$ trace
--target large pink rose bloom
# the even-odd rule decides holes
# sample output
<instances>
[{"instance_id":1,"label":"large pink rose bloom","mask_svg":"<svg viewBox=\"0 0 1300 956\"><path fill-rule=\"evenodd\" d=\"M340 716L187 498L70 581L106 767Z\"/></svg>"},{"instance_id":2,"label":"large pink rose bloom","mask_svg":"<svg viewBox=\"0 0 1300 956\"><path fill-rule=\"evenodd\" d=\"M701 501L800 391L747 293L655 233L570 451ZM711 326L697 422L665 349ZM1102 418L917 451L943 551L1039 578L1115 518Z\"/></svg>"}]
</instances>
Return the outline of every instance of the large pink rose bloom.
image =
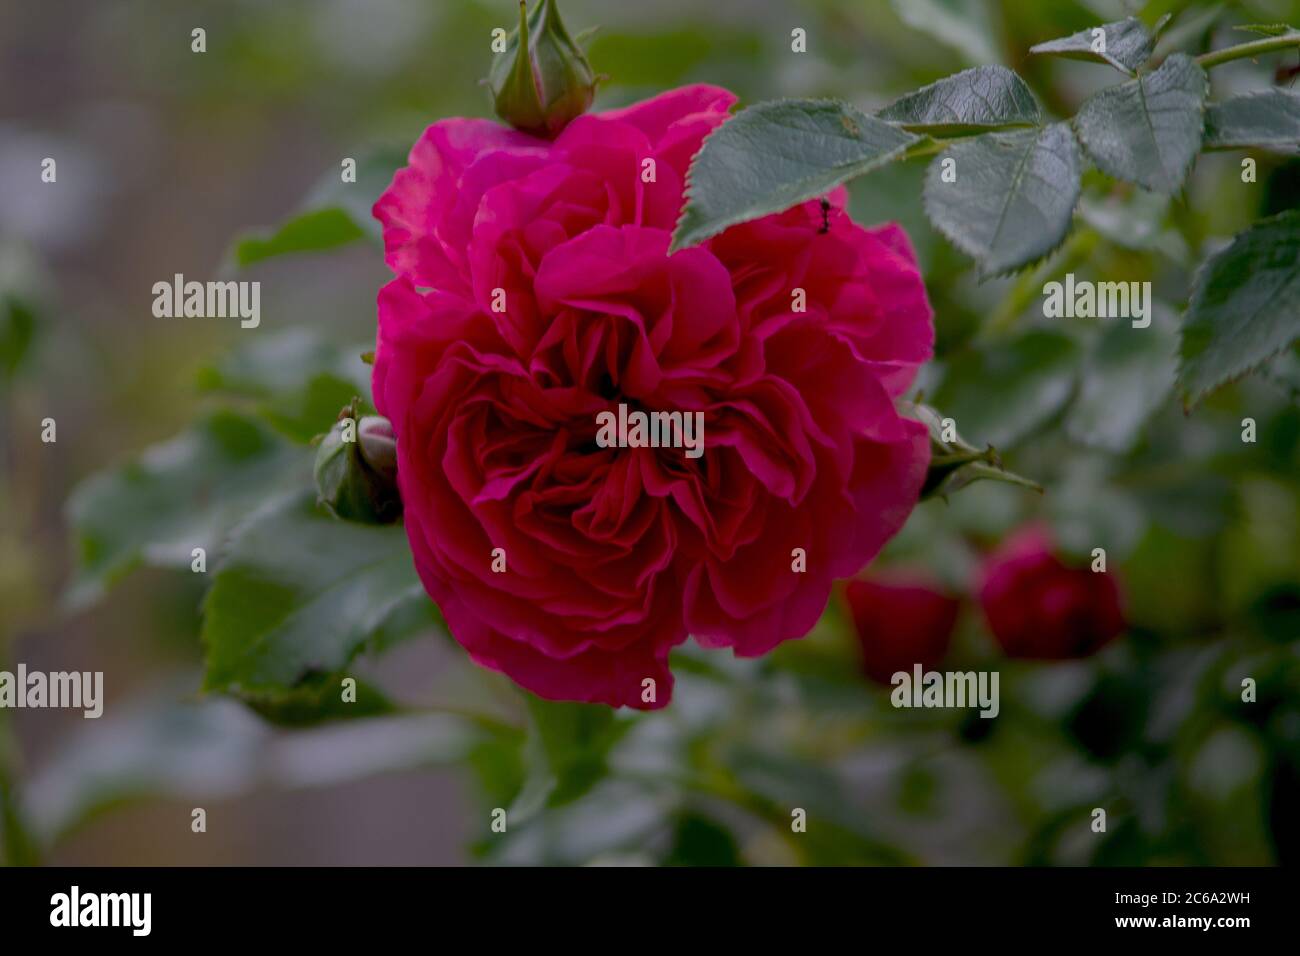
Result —
<instances>
[{"instance_id":1,"label":"large pink rose bloom","mask_svg":"<svg viewBox=\"0 0 1300 956\"><path fill-rule=\"evenodd\" d=\"M671 696L670 650L687 638L752 657L808 632L824 610L834 580L854 574L900 529L918 498L929 457L927 431L894 408L933 346L931 313L908 239L898 226L862 229L843 212L843 190L832 195L828 231L818 201L727 230L704 246L667 254L690 160L707 134L725 120L735 97L720 88L691 85L623 109L578 117L553 141L539 140L484 120L452 119L430 126L375 207L395 278L379 295L379 335L373 381L375 404L395 427L405 524L419 574L455 636L474 658L543 697L649 708L663 706ZM704 454L689 459L682 448L607 448L597 445L597 415L624 403L632 410L704 413ZM794 289L806 291L806 312L792 311ZM494 549L504 551L505 572L493 571Z\"/></svg>"}]
</instances>

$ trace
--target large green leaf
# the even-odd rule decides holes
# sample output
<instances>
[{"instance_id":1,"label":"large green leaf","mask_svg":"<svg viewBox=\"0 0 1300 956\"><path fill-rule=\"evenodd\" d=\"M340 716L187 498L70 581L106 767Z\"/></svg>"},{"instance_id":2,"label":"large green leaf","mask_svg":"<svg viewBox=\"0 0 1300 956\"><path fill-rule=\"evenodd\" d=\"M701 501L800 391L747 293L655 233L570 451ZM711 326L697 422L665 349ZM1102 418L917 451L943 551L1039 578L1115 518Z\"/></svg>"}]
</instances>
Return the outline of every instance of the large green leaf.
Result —
<instances>
[{"instance_id":1,"label":"large green leaf","mask_svg":"<svg viewBox=\"0 0 1300 956\"><path fill-rule=\"evenodd\" d=\"M688 179L688 201L674 235L673 250L697 244L732 225L780 211L822 195L843 182L900 157L918 138L881 120L868 116L842 103L825 100L780 100L757 104L742 111L709 135L692 163Z\"/></svg>"},{"instance_id":2,"label":"large green leaf","mask_svg":"<svg viewBox=\"0 0 1300 956\"><path fill-rule=\"evenodd\" d=\"M310 457L286 443L255 418L223 409L209 414L175 438L150 448L120 467L92 476L73 490L67 505L68 523L75 533L78 555L77 568L64 600L76 608L94 600L134 567L143 564L157 567L190 568L193 548L205 548L210 565L223 536L232 525L278 491L310 482Z\"/></svg>"},{"instance_id":3,"label":"large green leaf","mask_svg":"<svg viewBox=\"0 0 1300 956\"><path fill-rule=\"evenodd\" d=\"M421 589L402 527L339 522L317 508L314 494L294 493L256 511L234 531L204 606L203 641L208 653L204 689L242 693L263 701L342 670ZM427 624L433 627L433 606Z\"/></svg>"},{"instance_id":4,"label":"large green leaf","mask_svg":"<svg viewBox=\"0 0 1300 956\"><path fill-rule=\"evenodd\" d=\"M1037 125L1040 118L1039 107L1027 85L1017 74L1003 66L985 66L962 71L900 98L877 113L877 117L915 132L924 132L936 135L956 135L1002 127Z\"/></svg>"},{"instance_id":5,"label":"large green leaf","mask_svg":"<svg viewBox=\"0 0 1300 956\"><path fill-rule=\"evenodd\" d=\"M1181 186L1202 144L1204 101L1208 91L1208 80L1203 69L1185 54L1173 54L1155 71L1093 95L1084 102L1073 122L1081 142L1098 167L1111 176L1163 193L1175 193Z\"/></svg>"},{"instance_id":6,"label":"large green leaf","mask_svg":"<svg viewBox=\"0 0 1300 956\"><path fill-rule=\"evenodd\" d=\"M1261 221L1235 237L1229 246L1209 258L1198 273L1182 330L1179 382L1185 404L1190 407L1219 385L1245 374L1300 337L1300 210L1291 210Z\"/></svg>"},{"instance_id":7,"label":"large green leaf","mask_svg":"<svg viewBox=\"0 0 1300 956\"><path fill-rule=\"evenodd\" d=\"M1281 88L1272 88L1243 94L1209 106L1205 118L1205 147L1217 149L1228 148L1261 147L1294 154L1300 151L1300 92Z\"/></svg>"},{"instance_id":8,"label":"large green leaf","mask_svg":"<svg viewBox=\"0 0 1300 956\"><path fill-rule=\"evenodd\" d=\"M1068 124L1060 123L1042 129L988 134L953 144L930 165L924 191L924 207L932 223L953 243L976 260L982 277L1015 270L1042 258L1058 246L1067 235L1080 190L1081 158ZM955 182L944 182L945 168L955 173Z\"/></svg>"},{"instance_id":9,"label":"large green leaf","mask_svg":"<svg viewBox=\"0 0 1300 956\"><path fill-rule=\"evenodd\" d=\"M396 170L407 163L405 152L391 148L383 148L357 158L356 182L342 182L342 167L328 171L310 192L297 212L276 227L244 234L237 238L231 252L234 263L241 267L289 253L328 251L366 236L377 240L381 234L379 225L370 214L370 209L390 182Z\"/></svg>"},{"instance_id":10,"label":"large green leaf","mask_svg":"<svg viewBox=\"0 0 1300 956\"><path fill-rule=\"evenodd\" d=\"M200 369L199 384L202 389L254 400L258 413L279 431L302 443L329 429L341 409L356 396L369 396L369 370L360 357L364 346L342 347L326 341L310 329L298 328L260 338L218 362Z\"/></svg>"},{"instance_id":11,"label":"large green leaf","mask_svg":"<svg viewBox=\"0 0 1300 956\"><path fill-rule=\"evenodd\" d=\"M253 514L235 530L205 603L202 636L207 652L206 689L245 693L261 701L340 671L384 629L387 622L422 592L402 526L376 526L333 520L317 508L312 494L298 493L271 503ZM425 627L433 627L436 618L430 601Z\"/></svg>"},{"instance_id":12,"label":"large green leaf","mask_svg":"<svg viewBox=\"0 0 1300 956\"><path fill-rule=\"evenodd\" d=\"M894 11L904 23L962 54L965 60L973 64L989 64L998 61L997 45L985 0L890 0Z\"/></svg>"},{"instance_id":13,"label":"large green leaf","mask_svg":"<svg viewBox=\"0 0 1300 956\"><path fill-rule=\"evenodd\" d=\"M1154 44L1154 39L1143 23L1133 16L1123 20L1084 30L1069 36L1037 44L1029 49L1032 54L1050 54L1068 58L1107 63L1128 74L1132 74L1150 57Z\"/></svg>"},{"instance_id":14,"label":"large green leaf","mask_svg":"<svg viewBox=\"0 0 1300 956\"><path fill-rule=\"evenodd\" d=\"M1175 323L1162 306L1147 328L1135 328L1129 321L1117 320L1102 334L1088 360L1079 397L1073 405L1067 421L1067 429L1071 437L1083 443L1116 452L1126 452L1132 447L1148 417L1172 391L1175 377L1177 340Z\"/></svg>"},{"instance_id":15,"label":"large green leaf","mask_svg":"<svg viewBox=\"0 0 1300 956\"><path fill-rule=\"evenodd\" d=\"M1001 341L958 353L950 362L933 402L953 418L959 432L975 445L990 443L1000 448L1009 447L1056 414L1064 406L1074 388L1080 349L1076 342L1066 334L1036 329L1008 343Z\"/></svg>"}]
</instances>

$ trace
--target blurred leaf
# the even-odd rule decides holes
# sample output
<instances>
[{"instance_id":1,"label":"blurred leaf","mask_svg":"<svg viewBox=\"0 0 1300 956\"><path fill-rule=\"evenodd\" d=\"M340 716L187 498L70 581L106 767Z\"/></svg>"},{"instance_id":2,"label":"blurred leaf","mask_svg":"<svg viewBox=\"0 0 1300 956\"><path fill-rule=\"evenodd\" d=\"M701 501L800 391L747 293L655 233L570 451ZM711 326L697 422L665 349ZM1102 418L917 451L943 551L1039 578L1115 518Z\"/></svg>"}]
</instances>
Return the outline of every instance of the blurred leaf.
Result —
<instances>
[{"instance_id":1,"label":"blurred leaf","mask_svg":"<svg viewBox=\"0 0 1300 956\"><path fill-rule=\"evenodd\" d=\"M297 328L281 333L262 337L218 362L200 369L198 386L202 389L256 400L258 413L279 431L296 441L307 442L318 434L328 431L341 409L355 397L369 395L369 371L360 357L364 346L345 348L326 342L310 329Z\"/></svg>"},{"instance_id":2,"label":"blurred leaf","mask_svg":"<svg viewBox=\"0 0 1300 956\"><path fill-rule=\"evenodd\" d=\"M288 691L267 691L244 693L240 698L260 716L271 723L288 727L310 726L334 720L364 718L395 713L397 708L380 689L356 678L355 701L343 701L342 678L349 676L344 671L327 675L315 675Z\"/></svg>"},{"instance_id":3,"label":"blurred leaf","mask_svg":"<svg viewBox=\"0 0 1300 956\"><path fill-rule=\"evenodd\" d=\"M0 291L0 381L13 378L27 355L35 336L36 326L36 315L29 304L18 298Z\"/></svg>"},{"instance_id":4,"label":"blurred leaf","mask_svg":"<svg viewBox=\"0 0 1300 956\"><path fill-rule=\"evenodd\" d=\"M1197 275L1182 330L1181 361L1178 380L1185 406L1192 407L1213 389L1252 370L1300 337L1300 210L1292 210L1261 221L1235 237L1229 246L1209 258Z\"/></svg>"},{"instance_id":5,"label":"blurred leaf","mask_svg":"<svg viewBox=\"0 0 1300 956\"><path fill-rule=\"evenodd\" d=\"M1103 90L1085 100L1073 122L1082 145L1101 170L1110 175L1165 194L1179 190L1202 144L1203 110L1209 82L1203 69L1184 54L1173 54L1154 72Z\"/></svg>"},{"instance_id":6,"label":"blurred leaf","mask_svg":"<svg viewBox=\"0 0 1300 956\"><path fill-rule=\"evenodd\" d=\"M1069 124L1059 123L1042 129L990 134L952 144L929 168L924 193L925 210L932 223L955 245L977 261L981 278L1015 270L1044 257L1062 243L1069 230L1080 189L1081 159ZM943 182L944 164L949 158L955 162L955 182Z\"/></svg>"},{"instance_id":7,"label":"blurred leaf","mask_svg":"<svg viewBox=\"0 0 1300 956\"><path fill-rule=\"evenodd\" d=\"M669 866L702 866L715 867L738 866L743 864L738 843L729 830L708 817L692 812L686 812L677 820L672 849L662 864Z\"/></svg>"},{"instance_id":8,"label":"blurred leaf","mask_svg":"<svg viewBox=\"0 0 1300 956\"><path fill-rule=\"evenodd\" d=\"M1040 117L1039 107L1027 85L1017 74L1003 66L983 66L960 72L900 98L877 113L877 118L899 125L912 132L924 132L936 135L955 135L1008 126L1032 126L1038 124Z\"/></svg>"},{"instance_id":9,"label":"blurred leaf","mask_svg":"<svg viewBox=\"0 0 1300 956\"><path fill-rule=\"evenodd\" d=\"M290 219L273 232L245 236L237 241L235 248L235 262L242 267L281 255L301 252L324 251L344 245L362 237L364 233L348 213L339 208L328 208L306 212Z\"/></svg>"},{"instance_id":10,"label":"blurred leaf","mask_svg":"<svg viewBox=\"0 0 1300 956\"><path fill-rule=\"evenodd\" d=\"M145 695L120 701L100 720L85 721L54 750L31 777L23 805L44 843L49 844L95 813L123 803L143 799L224 800L261 788L291 789L336 785L385 772L435 765L459 765L483 737L483 732L452 716L426 714L377 718L276 735L242 706L226 699L184 700L194 686L188 679L171 682Z\"/></svg>"},{"instance_id":11,"label":"blurred leaf","mask_svg":"<svg viewBox=\"0 0 1300 956\"><path fill-rule=\"evenodd\" d=\"M918 141L914 136L839 102L820 100L778 100L759 104L743 110L708 136L693 162L688 177L688 200L673 238L673 250L697 244L737 223L774 213L823 195L840 184L902 156L908 146Z\"/></svg>"},{"instance_id":12,"label":"blurred leaf","mask_svg":"<svg viewBox=\"0 0 1300 956\"><path fill-rule=\"evenodd\" d=\"M1295 29L1286 23L1273 23L1269 24L1257 23L1255 24L1245 24L1233 26L1235 30L1254 33L1259 35L1271 37L1283 36Z\"/></svg>"},{"instance_id":13,"label":"blurred leaf","mask_svg":"<svg viewBox=\"0 0 1300 956\"><path fill-rule=\"evenodd\" d=\"M614 709L603 705L542 700L529 692L526 696L530 719L526 756L529 764L529 777L507 816L511 822L524 822L546 806L558 806L575 800L591 789L607 772L606 759L611 748L632 725L631 721L617 719Z\"/></svg>"},{"instance_id":14,"label":"blurred leaf","mask_svg":"<svg viewBox=\"0 0 1300 956\"><path fill-rule=\"evenodd\" d=\"M32 345L38 332L38 317L43 317L47 311L48 284L43 278L43 271L33 255L17 241L0 241L0 384L13 379L23 364L32 355Z\"/></svg>"},{"instance_id":15,"label":"blurred leaf","mask_svg":"<svg viewBox=\"0 0 1300 956\"><path fill-rule=\"evenodd\" d=\"M407 164L405 153L393 148L382 148L357 158L356 182L342 182L342 167L325 173L302 204L298 212L274 228L244 235L236 239L231 256L236 265L243 267L269 258L292 253L330 250L364 237L378 240L381 236L381 228L371 215L371 207L391 181L396 170Z\"/></svg>"},{"instance_id":16,"label":"blurred leaf","mask_svg":"<svg viewBox=\"0 0 1300 956\"><path fill-rule=\"evenodd\" d=\"M945 409L968 439L1008 448L1061 410L1073 390L1080 348L1068 335L1036 329L1014 340L968 349L954 356L933 399L936 405Z\"/></svg>"},{"instance_id":17,"label":"blurred leaf","mask_svg":"<svg viewBox=\"0 0 1300 956\"><path fill-rule=\"evenodd\" d=\"M978 65L995 63L999 59L987 6L984 0L891 0L891 5L897 15L904 23L962 54L968 62Z\"/></svg>"},{"instance_id":18,"label":"blurred leaf","mask_svg":"<svg viewBox=\"0 0 1300 956\"><path fill-rule=\"evenodd\" d=\"M1166 322L1167 309L1160 307L1148 328L1136 328L1127 320L1115 320L1101 335L1086 364L1080 393L1067 420L1067 429L1071 437L1083 443L1118 453L1126 452L1132 447L1147 419L1173 389L1176 370L1177 335L1172 318Z\"/></svg>"},{"instance_id":19,"label":"blurred leaf","mask_svg":"<svg viewBox=\"0 0 1300 956\"><path fill-rule=\"evenodd\" d=\"M1131 195L1122 200L1113 196L1101 201L1085 196L1079 204L1079 214L1088 225L1109 242L1122 248L1137 251L1156 251L1181 264L1186 263L1190 256L1186 240L1174 229L1165 227L1165 219L1171 200L1166 196L1141 190L1133 190Z\"/></svg>"},{"instance_id":20,"label":"blurred leaf","mask_svg":"<svg viewBox=\"0 0 1300 956\"><path fill-rule=\"evenodd\" d=\"M1037 44L1028 51L1033 54L1050 54L1068 58L1108 63L1131 76L1150 56L1154 43L1153 37L1140 20L1130 17L1123 20L1083 30L1069 36ZM1104 45L1100 44L1101 36L1095 33L1096 29L1104 31Z\"/></svg>"},{"instance_id":21,"label":"blurred leaf","mask_svg":"<svg viewBox=\"0 0 1300 956\"><path fill-rule=\"evenodd\" d=\"M343 669L415 594L423 594L401 526L376 526L337 521L318 511L312 494L298 493L258 510L235 530L204 605L202 639L208 653L204 688L244 694L278 695ZM424 626L433 627L435 620L431 607Z\"/></svg>"},{"instance_id":22,"label":"blurred leaf","mask_svg":"<svg viewBox=\"0 0 1300 956\"><path fill-rule=\"evenodd\" d=\"M1210 149L1254 147L1269 148L1288 153L1300 153L1300 91L1273 88L1248 93L1208 106L1205 119L1205 148Z\"/></svg>"},{"instance_id":23,"label":"blurred leaf","mask_svg":"<svg viewBox=\"0 0 1300 956\"><path fill-rule=\"evenodd\" d=\"M67 503L68 523L74 532L78 551L77 568L63 600L75 608L95 600L137 565L188 569L192 562L192 549L202 547L211 563L226 531L252 509L284 489L309 482L311 461L300 450L285 443L258 420L230 410L212 412L175 438L149 448L124 465L88 478L74 489Z\"/></svg>"}]
</instances>

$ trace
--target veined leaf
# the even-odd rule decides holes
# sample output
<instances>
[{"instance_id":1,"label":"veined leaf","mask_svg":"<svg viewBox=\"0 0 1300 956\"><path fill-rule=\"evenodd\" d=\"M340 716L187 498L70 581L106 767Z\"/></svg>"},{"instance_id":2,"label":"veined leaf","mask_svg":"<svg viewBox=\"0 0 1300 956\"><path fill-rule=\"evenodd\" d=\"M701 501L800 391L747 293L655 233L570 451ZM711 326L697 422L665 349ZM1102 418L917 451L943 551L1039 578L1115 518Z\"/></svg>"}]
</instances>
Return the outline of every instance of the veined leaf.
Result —
<instances>
[{"instance_id":1,"label":"veined leaf","mask_svg":"<svg viewBox=\"0 0 1300 956\"><path fill-rule=\"evenodd\" d=\"M1116 68L1131 75L1148 59L1154 46L1154 38L1141 21L1133 17L1083 30L1069 36L1031 46L1031 54L1051 54L1067 58L1109 63Z\"/></svg>"},{"instance_id":2,"label":"veined leaf","mask_svg":"<svg viewBox=\"0 0 1300 956\"><path fill-rule=\"evenodd\" d=\"M104 591L137 565L189 569L194 548L204 548L209 562L215 562L216 550L229 528L261 502L290 487L310 482L310 457L284 441L256 419L231 411L216 411L167 442L151 447L124 465L89 478L73 490L67 505L68 520L75 533L78 553L77 569L64 600L76 608L97 599Z\"/></svg>"},{"instance_id":3,"label":"veined leaf","mask_svg":"<svg viewBox=\"0 0 1300 956\"><path fill-rule=\"evenodd\" d=\"M1097 92L1083 103L1073 122L1081 143L1101 170L1116 178L1132 182L1151 190L1169 194L1179 190L1202 144L1203 111L1209 83L1204 70L1185 54L1173 54L1153 73L1143 74L1129 82Z\"/></svg>"},{"instance_id":4,"label":"veined leaf","mask_svg":"<svg viewBox=\"0 0 1300 956\"><path fill-rule=\"evenodd\" d=\"M340 671L422 590L402 526L376 526L333 520L316 507L313 493L299 493L273 502L251 515L235 530L205 602L202 638L208 654L204 689L246 693L262 701L277 695L291 697L293 690ZM436 617L431 601L426 625L433 628Z\"/></svg>"},{"instance_id":5,"label":"veined leaf","mask_svg":"<svg viewBox=\"0 0 1300 956\"><path fill-rule=\"evenodd\" d=\"M952 242L978 262L981 278L1013 270L1042 258L1058 246L1068 233L1080 191L1081 157L1068 124L1060 123L1042 129L988 134L953 144L930 165L924 191L924 205L931 222ZM945 182L945 169L954 173L955 181Z\"/></svg>"},{"instance_id":6,"label":"veined leaf","mask_svg":"<svg viewBox=\"0 0 1300 956\"><path fill-rule=\"evenodd\" d=\"M1027 85L1017 74L1003 66L984 66L963 71L905 95L877 113L877 117L914 132L924 132L936 135L956 135L1002 127L1038 125L1040 117L1039 107Z\"/></svg>"},{"instance_id":7,"label":"veined leaf","mask_svg":"<svg viewBox=\"0 0 1300 956\"><path fill-rule=\"evenodd\" d=\"M1291 210L1261 221L1235 237L1229 246L1209 258L1198 273L1182 329L1179 382L1185 405L1191 407L1213 389L1252 370L1300 337L1300 210Z\"/></svg>"},{"instance_id":8,"label":"veined leaf","mask_svg":"<svg viewBox=\"0 0 1300 956\"><path fill-rule=\"evenodd\" d=\"M1260 147L1293 154L1300 152L1300 92L1281 88L1273 88L1244 94L1208 106L1205 117L1205 149Z\"/></svg>"},{"instance_id":9,"label":"veined leaf","mask_svg":"<svg viewBox=\"0 0 1300 956\"><path fill-rule=\"evenodd\" d=\"M845 181L899 158L918 138L875 117L868 117L844 103L826 100L780 100L757 104L742 111L709 135L692 163L688 179L688 201L673 237L673 250L700 243L734 224L778 212L823 195Z\"/></svg>"}]
</instances>

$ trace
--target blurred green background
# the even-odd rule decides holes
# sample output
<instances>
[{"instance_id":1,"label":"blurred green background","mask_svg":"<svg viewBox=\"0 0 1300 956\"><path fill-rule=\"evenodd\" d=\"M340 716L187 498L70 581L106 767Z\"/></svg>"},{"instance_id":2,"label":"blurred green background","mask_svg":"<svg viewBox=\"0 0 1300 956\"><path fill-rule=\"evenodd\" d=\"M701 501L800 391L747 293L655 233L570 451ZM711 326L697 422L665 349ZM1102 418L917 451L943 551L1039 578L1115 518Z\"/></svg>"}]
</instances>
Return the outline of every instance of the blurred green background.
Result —
<instances>
[{"instance_id":1,"label":"blurred green background","mask_svg":"<svg viewBox=\"0 0 1300 956\"><path fill-rule=\"evenodd\" d=\"M51 1L0 6L0 659L43 670L104 670L108 701L101 721L64 711L0 712L0 794L23 821L6 829L9 862L333 864L457 862L1267 864L1298 858L1294 810L1300 803L1300 367L1295 350L1186 415L1169 390L1176 323L1198 258L1261 215L1298 205L1300 162L1260 153L1258 185L1241 184L1238 153L1202 155L1184 193L1168 205L1089 173L1077 236L1048 262L1020 277L978 283L970 262L927 226L919 201L925 162L896 164L852 184L852 214L864 224L898 219L912 234L936 311L937 357L922 386L972 439L996 441L1010 467L1047 487L1044 498L988 484L921 506L879 563L924 567L953 589L966 588L980 552L1029 518L1045 517L1072 552L1104 546L1130 600L1131 631L1095 659L1043 666L1000 661L974 607L964 609L950 666L1002 670L1002 716L991 722L952 712L899 711L860 675L857 647L837 602L814 634L756 662L686 650L673 656L680 685L667 712L628 720L584 750L546 756L574 781L571 795L500 837L488 833L489 810L518 798L536 745L518 695L444 638L409 642L358 669L410 706L403 714L299 729L274 729L237 701L198 697L200 580L187 573L139 569L100 602L72 611L60 600L73 569L65 502L78 481L178 432L209 401L196 385L230 349L298 330L347 346L373 337L375 293L389 276L373 241L322 254L276 258L246 270L262 283L262 328L153 318L151 285L176 273L205 280L228 268L233 236L285 220L342 160L380 146L403 150L437 117L491 114L485 89L491 29L514 24L512 0L297 0L176 3ZM1194 52L1242 41L1232 24L1300 20L1297 2L1129 4L1104 0L713 0L565 0L571 30L600 24L588 53L609 78L596 108L621 104L687 81L727 85L746 103L779 96L838 96L868 110L966 65L1002 61L1023 74L1049 113L1065 116L1118 74L1089 64L1026 56L1029 45L1132 13L1178 12L1160 45ZM1147 348L1130 348L1122 324L1041 318L1041 283L1071 268L1080 279L1151 280L1163 306ZM1215 97L1295 79L1295 56L1232 64L1213 73ZM42 157L58 156L58 187L38 183ZM809 833L790 834L789 807L808 809ZM1108 833L1088 829L1093 806L1108 807ZM208 833L190 833L190 808L208 810ZM1241 704L1240 680L1258 681L1259 701ZM808 53L790 52L792 28L808 31ZM42 444L39 422L57 420L58 443ZM207 30L207 53L191 53L190 30ZM1257 420L1258 443L1241 442L1244 416Z\"/></svg>"}]
</instances>

